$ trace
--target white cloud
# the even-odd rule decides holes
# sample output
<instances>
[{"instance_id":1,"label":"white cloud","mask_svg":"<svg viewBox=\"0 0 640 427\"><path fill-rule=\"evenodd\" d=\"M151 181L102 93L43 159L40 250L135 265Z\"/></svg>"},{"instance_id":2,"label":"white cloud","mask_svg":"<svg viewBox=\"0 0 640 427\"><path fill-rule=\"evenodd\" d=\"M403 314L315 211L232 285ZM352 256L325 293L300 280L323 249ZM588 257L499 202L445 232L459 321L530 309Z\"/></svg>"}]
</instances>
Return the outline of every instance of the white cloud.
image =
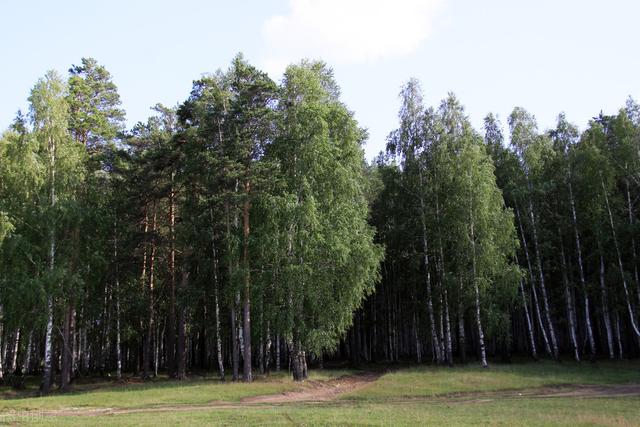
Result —
<instances>
[{"instance_id":1,"label":"white cloud","mask_svg":"<svg viewBox=\"0 0 640 427\"><path fill-rule=\"evenodd\" d=\"M435 13L444 0L290 0L288 14L272 16L265 21L263 28L263 34L267 47L264 65L268 71L280 71L289 63L304 58L322 58L330 62L351 63L369 62L386 58L395 55L405 55L414 52L429 35L433 27L433 20Z\"/></svg>"}]
</instances>

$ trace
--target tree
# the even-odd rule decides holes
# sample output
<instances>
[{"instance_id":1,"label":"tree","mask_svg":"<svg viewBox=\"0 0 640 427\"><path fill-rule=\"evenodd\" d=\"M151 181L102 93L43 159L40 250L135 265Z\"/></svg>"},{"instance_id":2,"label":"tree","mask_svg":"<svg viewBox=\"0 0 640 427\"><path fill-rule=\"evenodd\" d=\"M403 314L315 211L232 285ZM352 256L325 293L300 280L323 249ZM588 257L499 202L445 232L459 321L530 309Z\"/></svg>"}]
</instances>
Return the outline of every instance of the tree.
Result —
<instances>
[{"instance_id":1,"label":"tree","mask_svg":"<svg viewBox=\"0 0 640 427\"><path fill-rule=\"evenodd\" d=\"M32 123L34 135L40 144L40 151L43 161L48 203L42 207L42 221L46 225L49 244L47 257L48 271L42 273L46 303L47 320L46 325L44 367L41 393L48 394L51 383L51 377L53 344L54 300L65 283L72 284L77 278L64 276L64 263L69 262L71 258L59 238L62 230L74 222L76 195L83 176L82 153L72 144L67 131L68 123L68 106L65 98L66 84L56 72L48 72L34 87L29 98Z\"/></svg>"},{"instance_id":2,"label":"tree","mask_svg":"<svg viewBox=\"0 0 640 427\"><path fill-rule=\"evenodd\" d=\"M366 195L363 152L360 145L365 135L338 97L339 91L331 70L322 62L303 62L298 65L287 67L279 105L282 119L278 136L267 153L267 159L279 165L278 178L283 182L275 188L275 194L261 204L269 221L261 228L264 250L279 254L279 259L268 258L277 266L278 287L287 308L282 331L290 343L294 380L306 379L306 352L321 355L324 351L333 350L352 321L352 313L373 289L382 255L382 247L373 243L373 229L367 224L368 210ZM278 236L276 247L271 242L274 235ZM272 206L276 207L273 212L265 211Z\"/></svg>"}]
</instances>

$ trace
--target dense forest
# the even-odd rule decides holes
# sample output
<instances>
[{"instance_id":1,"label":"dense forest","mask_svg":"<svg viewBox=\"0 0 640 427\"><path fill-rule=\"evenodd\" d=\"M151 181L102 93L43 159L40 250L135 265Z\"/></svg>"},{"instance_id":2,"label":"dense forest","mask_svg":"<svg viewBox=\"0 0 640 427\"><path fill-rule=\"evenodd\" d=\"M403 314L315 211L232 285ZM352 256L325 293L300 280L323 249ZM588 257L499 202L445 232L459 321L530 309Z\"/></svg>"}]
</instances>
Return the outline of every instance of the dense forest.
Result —
<instances>
[{"instance_id":1,"label":"dense forest","mask_svg":"<svg viewBox=\"0 0 640 427\"><path fill-rule=\"evenodd\" d=\"M555 128L541 132L532 114L517 106L506 120L508 135L496 116L487 114L481 131L473 128L460 101L452 94L435 107L425 106L419 81L411 79L401 88L398 128L390 132L385 151L369 164L363 154L367 135L343 101L331 69L321 62L303 61L287 68L279 85L238 54L227 70L202 76L177 107L155 106L151 118L126 130L119 92L105 66L85 57L64 76L52 71L36 82L28 98L29 112L19 113L0 139L0 380L40 374L43 395L55 386L67 391L74 378L90 375L155 377L161 372L179 380L199 371L217 371L222 379L252 381L253 371L290 370L297 381L307 377L307 368L332 360L351 363L408 361L450 365L519 357L586 360L634 357L640 352L640 292L637 213L640 183L640 106L630 98L615 116L596 115L581 132L560 113Z\"/></svg>"}]
</instances>

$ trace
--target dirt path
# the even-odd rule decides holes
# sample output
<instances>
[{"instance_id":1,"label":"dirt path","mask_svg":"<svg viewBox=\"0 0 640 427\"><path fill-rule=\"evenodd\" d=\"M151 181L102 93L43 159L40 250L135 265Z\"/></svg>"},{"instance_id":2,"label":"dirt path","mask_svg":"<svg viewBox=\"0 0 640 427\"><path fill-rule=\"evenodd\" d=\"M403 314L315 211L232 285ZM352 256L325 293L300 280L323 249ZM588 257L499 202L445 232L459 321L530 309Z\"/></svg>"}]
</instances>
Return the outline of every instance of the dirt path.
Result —
<instances>
[{"instance_id":1,"label":"dirt path","mask_svg":"<svg viewBox=\"0 0 640 427\"><path fill-rule=\"evenodd\" d=\"M382 374L370 372L357 375L351 375L325 381L306 381L300 390L271 395L257 396L242 399L239 403L233 402L215 401L200 405L181 404L139 408L64 408L52 410L14 412L0 416L9 416L13 419L24 417L100 416L145 413L180 412L205 411L215 409L237 409L249 407L274 407L291 403L320 404L334 401L342 394L360 389L375 381ZM582 385L568 384L556 386L514 390L505 390L493 392L474 392L418 398L385 399L383 403L394 404L419 403L477 404L506 399L533 398L590 398L613 397L640 397L640 384L602 385ZM349 400L331 403L350 405Z\"/></svg>"},{"instance_id":2,"label":"dirt path","mask_svg":"<svg viewBox=\"0 0 640 427\"><path fill-rule=\"evenodd\" d=\"M325 381L306 381L304 390L282 393L282 394L259 396L242 399L241 402L246 405L251 404L272 404L296 402L320 402L332 400L342 394L360 389L373 382L380 377L381 373L375 373L369 372L357 375L344 376L333 380Z\"/></svg>"},{"instance_id":3,"label":"dirt path","mask_svg":"<svg viewBox=\"0 0 640 427\"><path fill-rule=\"evenodd\" d=\"M11 418L30 417L54 417L77 416L99 416L144 413L167 412L200 411L215 409L233 409L244 408L248 406L268 406L299 402L309 403L330 401L335 399L340 395L348 392L357 390L373 382L383 374L371 371L362 374L345 376L334 379L323 381L308 380L302 383L302 388L298 390L271 395L255 396L241 399L239 403L220 401L213 401L207 404L197 405L188 404L168 405L140 408L64 408L51 410L31 411L18 411L8 414Z\"/></svg>"},{"instance_id":4,"label":"dirt path","mask_svg":"<svg viewBox=\"0 0 640 427\"><path fill-rule=\"evenodd\" d=\"M534 388L503 390L491 392L469 392L419 399L423 401L428 401L448 403L483 403L497 400L527 398L585 398L628 397L636 397L640 396L640 384L595 385L567 384L562 385L538 387Z\"/></svg>"}]
</instances>

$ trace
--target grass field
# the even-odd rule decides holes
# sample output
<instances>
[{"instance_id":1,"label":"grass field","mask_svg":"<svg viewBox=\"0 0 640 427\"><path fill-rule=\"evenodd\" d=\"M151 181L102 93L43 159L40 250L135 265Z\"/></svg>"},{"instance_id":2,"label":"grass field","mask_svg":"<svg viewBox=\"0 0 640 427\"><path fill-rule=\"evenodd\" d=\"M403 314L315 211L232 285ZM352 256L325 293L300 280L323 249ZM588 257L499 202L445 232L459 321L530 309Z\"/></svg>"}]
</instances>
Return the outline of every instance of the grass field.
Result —
<instances>
[{"instance_id":1,"label":"grass field","mask_svg":"<svg viewBox=\"0 0 640 427\"><path fill-rule=\"evenodd\" d=\"M116 384L108 382L88 382L77 384L73 393L42 398L21 397L5 387L0 389L0 424L21 425L361 425L491 425L640 426L640 396L634 390L640 390L640 362L563 363L559 364L548 362L494 365L485 370L472 366L451 368L419 367L398 368L359 384L357 371L334 370L312 371L312 380L301 385L294 383L283 373L260 378L251 385L222 383L212 378L201 378L179 383L163 380L142 384ZM346 383L345 378L355 378L353 384L329 398L313 398L315 391L338 390ZM280 395L276 401L269 403L252 401L248 398L260 395ZM306 390L304 400L293 401L295 396L301 396L297 390ZM564 390L576 394L569 397L552 394ZM627 393L619 396L615 390L624 389ZM588 390L596 390L596 395L589 395Z\"/></svg>"}]
</instances>

